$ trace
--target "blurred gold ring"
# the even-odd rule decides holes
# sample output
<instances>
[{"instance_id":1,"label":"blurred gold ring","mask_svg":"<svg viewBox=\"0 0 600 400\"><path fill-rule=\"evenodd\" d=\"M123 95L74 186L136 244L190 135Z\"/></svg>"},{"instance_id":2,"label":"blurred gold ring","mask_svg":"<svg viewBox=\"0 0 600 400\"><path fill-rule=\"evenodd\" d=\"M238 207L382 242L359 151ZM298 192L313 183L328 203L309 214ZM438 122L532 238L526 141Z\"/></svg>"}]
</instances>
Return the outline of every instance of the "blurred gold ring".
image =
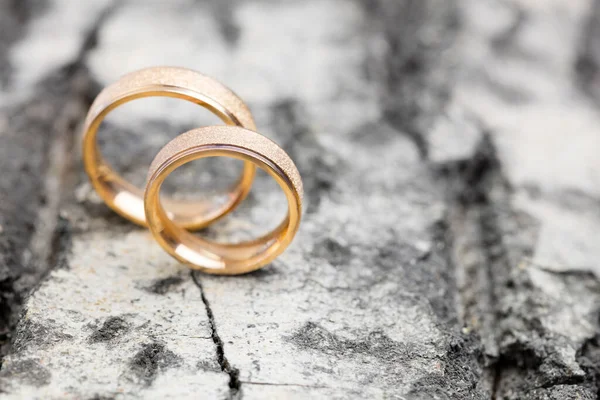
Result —
<instances>
[{"instance_id":1,"label":"blurred gold ring","mask_svg":"<svg viewBox=\"0 0 600 400\"><path fill-rule=\"evenodd\" d=\"M239 126L250 129L256 129L253 117L245 104L236 94L220 83L197 72L183 68L171 67L152 67L128 74L115 83L105 88L96 98L89 111L85 122L83 142L83 160L85 169L96 191L109 207L129 220L143 226L147 226L144 209L142 189L136 187L117 174L102 157L96 141L98 128L108 113L122 104L139 98L160 96L182 99L195 103L211 111L228 125ZM226 214L238 205L249 192L256 170L253 163L245 162L241 176L236 184L231 187L223 201L197 201L165 199L164 204L175 223L188 229L198 229L206 226Z\"/></svg>"},{"instance_id":2,"label":"blurred gold ring","mask_svg":"<svg viewBox=\"0 0 600 400\"><path fill-rule=\"evenodd\" d=\"M154 237L163 248L176 259L192 268L213 274L232 275L246 273L260 268L275 259L290 244L298 229L301 218L303 190L300 176L292 160L278 145L256 132L238 127L212 126L192 130L177 137L160 150L150 167L144 198L146 217L150 229ZM198 237L187 231L170 219L162 206L160 198L160 188L167 176L180 166L197 159L216 156L227 156L253 163L264 170L274 178L284 191L288 204L288 214L282 223L271 232L255 240L234 244L224 244L212 242Z\"/></svg>"}]
</instances>

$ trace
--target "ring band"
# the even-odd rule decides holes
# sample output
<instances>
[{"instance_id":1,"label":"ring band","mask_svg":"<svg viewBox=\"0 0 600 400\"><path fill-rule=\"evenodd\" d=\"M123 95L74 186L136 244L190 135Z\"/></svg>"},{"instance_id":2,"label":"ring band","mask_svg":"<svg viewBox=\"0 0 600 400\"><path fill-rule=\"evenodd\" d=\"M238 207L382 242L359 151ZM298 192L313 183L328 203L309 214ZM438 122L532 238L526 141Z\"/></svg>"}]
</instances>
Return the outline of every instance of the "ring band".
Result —
<instances>
[{"instance_id":1,"label":"ring band","mask_svg":"<svg viewBox=\"0 0 600 400\"><path fill-rule=\"evenodd\" d=\"M255 129L255 123L249 110L245 104L236 94L220 83L195 71L176 67L152 67L128 74L115 83L105 88L96 98L89 111L85 122L83 142L83 160L85 169L96 191L109 207L129 220L143 226L147 226L143 202L143 191L127 181L116 173L101 156L96 140L98 128L108 113L122 104L139 98L160 96L183 99L199 105L213 112L227 125L239 126L250 129ZM164 203L170 217L179 225L187 229L201 229L226 214L238 205L248 195L255 173L255 164L245 161L241 176L225 197L225 201L192 201L165 199Z\"/></svg>"},{"instance_id":2,"label":"ring band","mask_svg":"<svg viewBox=\"0 0 600 400\"><path fill-rule=\"evenodd\" d=\"M250 272L267 264L280 254L290 244L298 229L301 217L303 192L301 179L297 169L290 157L275 143L256 132L239 127L219 126L213 126L191 130L177 137L160 150L150 167L144 198L147 221L152 234L162 247L176 259L192 268L213 274L233 275ZM170 219L161 204L160 195L161 185L169 174L182 165L194 160L214 156L227 156L250 162L263 169L275 179L283 190L288 202L288 214L282 223L271 232L257 239L237 244L224 244L212 242L198 237L187 231Z\"/></svg>"}]
</instances>

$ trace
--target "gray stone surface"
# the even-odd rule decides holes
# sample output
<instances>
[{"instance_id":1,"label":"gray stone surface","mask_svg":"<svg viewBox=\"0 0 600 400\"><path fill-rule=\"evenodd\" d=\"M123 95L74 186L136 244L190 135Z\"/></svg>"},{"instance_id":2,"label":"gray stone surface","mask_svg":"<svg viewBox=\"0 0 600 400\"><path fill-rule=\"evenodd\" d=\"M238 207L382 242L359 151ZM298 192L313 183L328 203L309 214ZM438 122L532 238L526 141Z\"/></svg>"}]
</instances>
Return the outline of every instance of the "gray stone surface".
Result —
<instances>
[{"instance_id":1,"label":"gray stone surface","mask_svg":"<svg viewBox=\"0 0 600 400\"><path fill-rule=\"evenodd\" d=\"M9 377L4 388L15 397L56 398L68 397L77 398L100 396L198 398L196 397L222 398L227 392L228 377L220 371L211 333L211 327L199 289L190 278L186 268L171 262L161 249L153 245L151 236L142 230L126 234L107 236L103 233L80 234L73 244L67 267L55 270L30 298L20 321L13 350L19 354L18 359L10 356L4 360L2 374Z\"/></svg>"},{"instance_id":2,"label":"gray stone surface","mask_svg":"<svg viewBox=\"0 0 600 400\"><path fill-rule=\"evenodd\" d=\"M0 314L6 352L0 372L0 391L5 398L309 398L490 399L596 399L599 391L600 219L600 118L594 89L597 31L592 1L395 0L345 1L340 0L215 2L190 1L125 3L53 1L16 3L0 0L4 30L0 36L0 168L5 172L0 180ZM166 255L145 231L129 224L110 212L92 191L81 168L77 132L86 109L98 88L139 67L166 64L187 66L216 77L232 87L251 107L261 132L279 142L295 160L304 180L307 197L304 222L292 246L268 268L242 277L214 277L190 272ZM153 155L171 136L217 119L191 104L154 99L128 105L111 115L99 134L102 147L117 169L140 185ZM238 211L201 234L220 240L239 240L265 231L283 218L285 203L274 182L260 174L249 198ZM210 195L235 177L239 165L216 160L194 165L172 179L167 189L179 196ZM28 53L41 62L25 62Z\"/></svg>"},{"instance_id":3,"label":"gray stone surface","mask_svg":"<svg viewBox=\"0 0 600 400\"><path fill-rule=\"evenodd\" d=\"M90 45L88 38L93 38L96 22L106 2L91 2L80 18L72 18L79 9L64 1L51 5L44 1L0 1L2 31L0 36L0 167L5 176L0 182L0 288L0 354L4 354L25 295L56 262L54 248L60 247L61 228L57 218L59 204L67 185L65 176L72 167L71 152L74 130L86 111L85 99L90 96L91 82L80 63ZM57 48L52 49L47 32L59 24L62 28L54 31L53 42Z\"/></svg>"},{"instance_id":4,"label":"gray stone surface","mask_svg":"<svg viewBox=\"0 0 600 400\"><path fill-rule=\"evenodd\" d=\"M463 316L468 327L481 335L486 356L494 366L496 397L507 399L536 398L597 398L598 333L600 216L598 205L600 183L599 132L600 115L595 104L578 85L576 72L581 43L593 42L582 29L591 17L592 2L474 2L463 3L463 30L456 43L461 59L461 73L457 74L452 110L461 110L481 132L473 157L465 163L453 153L457 143L464 143L463 149L478 141L470 128L466 135L460 130L434 130L429 143L455 142L448 152L437 150L435 161L451 178L455 200L452 223L460 234L455 236L455 257L465 309Z\"/></svg>"}]
</instances>

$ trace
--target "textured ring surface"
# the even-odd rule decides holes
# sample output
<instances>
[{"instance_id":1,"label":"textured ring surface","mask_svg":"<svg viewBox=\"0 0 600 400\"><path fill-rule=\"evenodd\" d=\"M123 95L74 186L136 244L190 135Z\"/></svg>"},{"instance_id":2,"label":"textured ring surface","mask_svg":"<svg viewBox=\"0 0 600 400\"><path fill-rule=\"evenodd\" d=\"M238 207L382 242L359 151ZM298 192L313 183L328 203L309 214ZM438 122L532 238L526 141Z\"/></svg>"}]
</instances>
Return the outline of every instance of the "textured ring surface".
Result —
<instances>
[{"instance_id":1,"label":"textured ring surface","mask_svg":"<svg viewBox=\"0 0 600 400\"><path fill-rule=\"evenodd\" d=\"M212 126L192 130L181 135L169 142L157 155L150 167L144 200L148 225L155 238L164 249L175 258L191 267L208 273L230 275L245 273L258 269L272 261L290 244L298 229L301 218L303 192L302 183L298 170L286 152L271 140L253 131L238 127L220 126ZM216 156L227 156L250 162L263 169L275 179L284 191L288 204L288 214L282 223L272 231L257 239L235 244L224 244L212 242L198 237L187 231L170 219L162 206L160 198L160 188L167 176L180 166L197 159Z\"/></svg>"},{"instance_id":2,"label":"textured ring surface","mask_svg":"<svg viewBox=\"0 0 600 400\"><path fill-rule=\"evenodd\" d=\"M143 226L147 226L144 210L142 189L136 187L117 174L101 156L96 139L99 126L110 111L125 103L140 98L161 96L187 100L210 110L228 125L239 126L250 129L256 129L253 117L244 102L232 91L213 79L191 70L175 67L152 67L128 74L102 91L92 104L85 121L83 144L83 159L85 169L96 191L109 207L126 218ZM237 183L230 188L223 201L187 201L167 199L164 202L171 218L178 224L188 229L200 229L226 214L238 205L249 192L255 173L255 165L250 162L245 162L243 172Z\"/></svg>"}]
</instances>

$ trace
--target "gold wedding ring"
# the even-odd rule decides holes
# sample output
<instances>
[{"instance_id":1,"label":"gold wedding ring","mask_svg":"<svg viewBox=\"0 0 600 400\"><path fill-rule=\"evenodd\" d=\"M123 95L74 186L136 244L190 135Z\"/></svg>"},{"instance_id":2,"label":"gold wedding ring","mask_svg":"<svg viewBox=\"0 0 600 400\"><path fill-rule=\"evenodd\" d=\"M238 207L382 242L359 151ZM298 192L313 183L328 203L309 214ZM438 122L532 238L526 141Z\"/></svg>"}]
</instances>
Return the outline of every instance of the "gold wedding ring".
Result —
<instances>
[{"instance_id":1,"label":"gold wedding ring","mask_svg":"<svg viewBox=\"0 0 600 400\"><path fill-rule=\"evenodd\" d=\"M220 83L195 71L174 67L154 67L138 71L127 75L103 90L94 101L85 120L83 143L83 160L85 169L96 191L109 207L126 218L143 226L147 226L143 201L143 191L119 176L102 157L96 141L99 126L108 113L123 104L139 98L160 96L183 99L199 105L213 112L227 125L238 126L254 130L255 124L249 109L237 95ZM255 165L251 162L245 162L241 176L222 201L195 201L168 199L163 200L167 213L174 223L187 229L198 229L206 226L226 214L238 205L248 193L255 174Z\"/></svg>"},{"instance_id":2,"label":"gold wedding ring","mask_svg":"<svg viewBox=\"0 0 600 400\"><path fill-rule=\"evenodd\" d=\"M91 106L85 121L83 144L83 156L84 166L94 188L109 207L131 221L148 227L159 244L176 259L192 268L213 274L233 275L254 271L269 263L286 249L297 232L301 218L303 192L301 178L292 160L277 144L258 133L250 111L240 98L220 83L197 72L182 68L170 67L154 67L128 74L102 91ZM117 174L102 157L96 139L100 124L111 111L123 104L136 99L154 96L172 97L186 100L204 107L218 116L226 125L198 128L180 135L165 145L156 156L150 167L144 192ZM257 167L260 167L273 177L284 191L288 204L288 215L274 230L254 240L233 244L218 243L195 236L187 230L203 228L233 210L249 193ZM161 187L166 178L179 167L194 160L218 156L230 157L244 161L244 166L240 179L228 190L224 200L186 201L160 197Z\"/></svg>"},{"instance_id":3,"label":"gold wedding ring","mask_svg":"<svg viewBox=\"0 0 600 400\"><path fill-rule=\"evenodd\" d=\"M146 219L154 237L163 248L176 259L192 268L213 274L231 275L245 273L258 269L273 260L289 245L298 229L301 217L303 192L301 179L297 169L292 160L277 144L256 132L239 127L225 126L212 126L192 130L177 137L161 149L152 163L149 171L144 200ZM261 168L274 178L284 191L288 204L288 214L282 223L271 232L257 239L237 244L223 244L205 240L190 233L168 215L160 199L160 188L167 176L183 164L202 158L221 156L237 158L253 164Z\"/></svg>"}]
</instances>

